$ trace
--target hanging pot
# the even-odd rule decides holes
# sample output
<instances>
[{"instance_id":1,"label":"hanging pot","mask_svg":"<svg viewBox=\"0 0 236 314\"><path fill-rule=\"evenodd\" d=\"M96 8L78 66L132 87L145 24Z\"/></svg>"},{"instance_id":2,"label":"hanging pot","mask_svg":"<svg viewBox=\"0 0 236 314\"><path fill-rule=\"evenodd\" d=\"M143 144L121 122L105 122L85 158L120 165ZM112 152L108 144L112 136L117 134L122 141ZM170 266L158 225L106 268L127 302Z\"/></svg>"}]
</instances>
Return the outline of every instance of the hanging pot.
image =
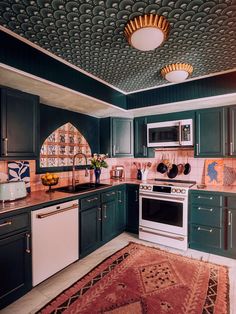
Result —
<instances>
[{"instance_id":1,"label":"hanging pot","mask_svg":"<svg viewBox=\"0 0 236 314\"><path fill-rule=\"evenodd\" d=\"M168 171L167 165L162 162L158 164L157 167L157 172L159 172L163 174ZM163 159L163 154L162 156L162 161Z\"/></svg>"},{"instance_id":2,"label":"hanging pot","mask_svg":"<svg viewBox=\"0 0 236 314\"><path fill-rule=\"evenodd\" d=\"M187 162L184 166L184 172L183 170L184 175L188 175L191 171L191 166L188 162L188 154L187 157Z\"/></svg>"},{"instance_id":3,"label":"hanging pot","mask_svg":"<svg viewBox=\"0 0 236 314\"><path fill-rule=\"evenodd\" d=\"M174 163L174 159L172 165L172 166L168 172L167 171L167 176L170 178L175 178L177 176L178 172L178 168L176 164Z\"/></svg>"}]
</instances>

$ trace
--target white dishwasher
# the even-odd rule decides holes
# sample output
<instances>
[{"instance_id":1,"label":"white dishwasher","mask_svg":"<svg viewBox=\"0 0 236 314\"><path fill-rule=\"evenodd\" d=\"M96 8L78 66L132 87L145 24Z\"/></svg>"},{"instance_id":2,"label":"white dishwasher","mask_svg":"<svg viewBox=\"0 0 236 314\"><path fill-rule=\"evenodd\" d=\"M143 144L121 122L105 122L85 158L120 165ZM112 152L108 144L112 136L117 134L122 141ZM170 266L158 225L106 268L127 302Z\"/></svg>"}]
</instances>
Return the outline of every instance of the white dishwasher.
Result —
<instances>
[{"instance_id":1,"label":"white dishwasher","mask_svg":"<svg viewBox=\"0 0 236 314\"><path fill-rule=\"evenodd\" d=\"M76 200L67 202L33 211L31 213L32 235L32 273L33 271L32 281L33 287L75 261L79 259L79 236L78 227L79 223L78 212L78 200Z\"/></svg>"}]
</instances>

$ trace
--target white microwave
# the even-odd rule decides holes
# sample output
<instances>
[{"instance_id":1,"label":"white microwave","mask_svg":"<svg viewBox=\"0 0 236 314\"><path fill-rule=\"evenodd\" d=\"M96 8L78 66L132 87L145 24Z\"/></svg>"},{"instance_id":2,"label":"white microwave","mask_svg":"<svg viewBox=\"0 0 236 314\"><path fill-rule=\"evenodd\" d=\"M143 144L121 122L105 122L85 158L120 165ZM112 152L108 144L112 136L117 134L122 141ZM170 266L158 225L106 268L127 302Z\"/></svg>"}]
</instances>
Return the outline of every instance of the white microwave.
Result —
<instances>
[{"instance_id":1,"label":"white microwave","mask_svg":"<svg viewBox=\"0 0 236 314\"><path fill-rule=\"evenodd\" d=\"M186 119L184 120L179 120L163 122L151 123L147 124L147 147L165 147L188 146L193 146L193 119Z\"/></svg>"}]
</instances>

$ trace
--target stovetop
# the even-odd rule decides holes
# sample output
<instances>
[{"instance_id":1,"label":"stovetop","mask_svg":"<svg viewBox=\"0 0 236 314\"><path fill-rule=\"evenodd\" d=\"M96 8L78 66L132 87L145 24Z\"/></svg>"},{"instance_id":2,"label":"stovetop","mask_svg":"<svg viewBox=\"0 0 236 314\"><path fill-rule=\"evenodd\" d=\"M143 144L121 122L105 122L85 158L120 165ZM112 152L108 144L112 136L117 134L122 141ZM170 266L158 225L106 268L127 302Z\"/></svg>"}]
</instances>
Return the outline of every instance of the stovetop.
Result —
<instances>
[{"instance_id":1,"label":"stovetop","mask_svg":"<svg viewBox=\"0 0 236 314\"><path fill-rule=\"evenodd\" d=\"M151 181L151 184L156 185L167 186L182 187L189 188L197 183L196 182L196 181L179 180L175 180L161 179L154 179L152 183Z\"/></svg>"},{"instance_id":2,"label":"stovetop","mask_svg":"<svg viewBox=\"0 0 236 314\"><path fill-rule=\"evenodd\" d=\"M148 181L148 183L141 183L139 189L141 193L157 193L176 194L180 194L187 197L188 193L188 189L196 183L195 181L176 180L160 179L156 179Z\"/></svg>"}]
</instances>

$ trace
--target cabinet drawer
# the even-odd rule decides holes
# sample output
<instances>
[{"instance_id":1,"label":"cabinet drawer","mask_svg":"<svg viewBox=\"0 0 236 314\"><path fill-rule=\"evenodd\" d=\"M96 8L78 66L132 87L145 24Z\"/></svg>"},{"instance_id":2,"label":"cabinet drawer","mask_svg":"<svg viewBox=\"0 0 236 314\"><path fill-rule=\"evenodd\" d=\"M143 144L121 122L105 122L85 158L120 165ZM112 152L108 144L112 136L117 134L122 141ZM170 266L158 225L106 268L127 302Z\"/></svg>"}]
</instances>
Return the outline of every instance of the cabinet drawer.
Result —
<instances>
[{"instance_id":1,"label":"cabinet drawer","mask_svg":"<svg viewBox=\"0 0 236 314\"><path fill-rule=\"evenodd\" d=\"M223 204L223 196L221 195L217 195L213 193L202 193L200 192L196 193L196 192L191 194L191 202L195 204L199 204L202 205L202 204L211 206L215 205L216 206L222 206Z\"/></svg>"},{"instance_id":2,"label":"cabinet drawer","mask_svg":"<svg viewBox=\"0 0 236 314\"><path fill-rule=\"evenodd\" d=\"M190 242L193 243L197 244L203 247L210 247L220 249L224 248L223 247L223 230L220 228L211 227L198 224L192 224L190 227Z\"/></svg>"},{"instance_id":3,"label":"cabinet drawer","mask_svg":"<svg viewBox=\"0 0 236 314\"><path fill-rule=\"evenodd\" d=\"M1 236L8 233L14 232L21 229L26 228L28 227L29 223L29 217L27 213L22 214L13 216L12 216L5 218L0 219L0 236Z\"/></svg>"},{"instance_id":4,"label":"cabinet drawer","mask_svg":"<svg viewBox=\"0 0 236 314\"><path fill-rule=\"evenodd\" d=\"M87 197L80 199L80 209L83 210L88 209L94 207L99 207L100 202L99 198L99 194L94 194Z\"/></svg>"},{"instance_id":5,"label":"cabinet drawer","mask_svg":"<svg viewBox=\"0 0 236 314\"><path fill-rule=\"evenodd\" d=\"M116 193L114 190L110 191L109 191L102 193L101 197L102 195L102 202L107 202L114 201L116 197Z\"/></svg>"},{"instance_id":6,"label":"cabinet drawer","mask_svg":"<svg viewBox=\"0 0 236 314\"><path fill-rule=\"evenodd\" d=\"M218 227L222 227L223 223L223 209L220 207L211 206L207 205L194 204L191 208L191 212L190 215L191 219L191 223L201 224L204 223L204 225Z\"/></svg>"},{"instance_id":7,"label":"cabinet drawer","mask_svg":"<svg viewBox=\"0 0 236 314\"><path fill-rule=\"evenodd\" d=\"M227 207L230 209L236 209L236 197L234 196L230 196L228 197L227 198Z\"/></svg>"}]
</instances>

